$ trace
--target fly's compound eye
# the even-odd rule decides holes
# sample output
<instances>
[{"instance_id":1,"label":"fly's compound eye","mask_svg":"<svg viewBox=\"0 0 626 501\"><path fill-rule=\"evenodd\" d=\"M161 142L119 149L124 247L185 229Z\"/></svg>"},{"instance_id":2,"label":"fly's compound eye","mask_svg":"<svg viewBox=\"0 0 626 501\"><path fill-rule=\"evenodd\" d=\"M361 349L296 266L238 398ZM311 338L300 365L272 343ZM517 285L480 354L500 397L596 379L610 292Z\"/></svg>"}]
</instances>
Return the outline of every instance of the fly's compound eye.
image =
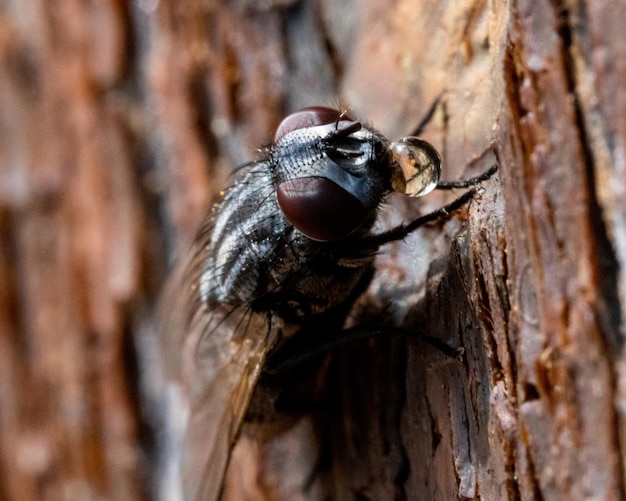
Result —
<instances>
[{"instance_id":1,"label":"fly's compound eye","mask_svg":"<svg viewBox=\"0 0 626 501\"><path fill-rule=\"evenodd\" d=\"M285 217L292 225L306 236L316 241L335 241L347 236L360 226L366 215L365 207L359 200L334 182L324 177L307 177L289 180L282 183L277 187L277 197L279 205Z\"/></svg>"},{"instance_id":2,"label":"fly's compound eye","mask_svg":"<svg viewBox=\"0 0 626 501\"><path fill-rule=\"evenodd\" d=\"M344 120L352 121L349 116L335 109L318 106L304 108L289 115L279 124L274 137L274 142L276 143L289 133L299 129L324 125Z\"/></svg>"},{"instance_id":3,"label":"fly's compound eye","mask_svg":"<svg viewBox=\"0 0 626 501\"><path fill-rule=\"evenodd\" d=\"M297 229L309 238L319 241L335 241L347 236L360 226L366 215L365 207L356 197L328 178L319 176L311 176L287 180L277 185L277 197L278 203L286 219ZM352 120L349 116L335 109L316 106L304 108L287 116L279 125L273 141L277 144L284 136L296 130ZM333 158L337 163L355 161L351 155L351 151L345 152L343 150L336 155L344 154L340 159ZM336 152L330 151L329 158Z\"/></svg>"},{"instance_id":4,"label":"fly's compound eye","mask_svg":"<svg viewBox=\"0 0 626 501\"><path fill-rule=\"evenodd\" d=\"M394 191L413 197L423 196L431 191L436 187L439 180L441 167L441 159L436 149L429 143L416 137L406 137L390 143L388 147L391 158L391 184Z\"/></svg>"}]
</instances>

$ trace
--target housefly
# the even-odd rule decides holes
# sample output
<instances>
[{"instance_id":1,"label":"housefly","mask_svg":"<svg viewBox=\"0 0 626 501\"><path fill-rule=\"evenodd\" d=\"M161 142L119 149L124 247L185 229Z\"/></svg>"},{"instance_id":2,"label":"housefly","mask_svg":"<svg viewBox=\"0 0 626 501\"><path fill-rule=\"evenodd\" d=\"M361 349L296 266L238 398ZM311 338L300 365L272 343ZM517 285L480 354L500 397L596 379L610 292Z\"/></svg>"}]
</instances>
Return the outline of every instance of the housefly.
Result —
<instances>
[{"instance_id":1,"label":"housefly","mask_svg":"<svg viewBox=\"0 0 626 501\"><path fill-rule=\"evenodd\" d=\"M189 401L189 416L181 461L182 485L186 500L213 500L219 497L230 454L244 421L272 405L271 396L259 393L264 374L280 372L285 363L304 355L307 349L320 349L319 332L336 332L336 340L342 337L342 326L355 300L366 289L374 273L374 257L382 245L403 238L427 222L443 218L469 201L475 193L473 189L443 208L407 224L379 233L373 231L380 206L392 191L418 198L434 189L467 188L486 180L495 172L495 166L476 178L450 183L439 182L441 160L436 150L428 142L413 136L392 141L341 111L323 107L308 107L286 117L278 126L271 146L264 149L262 158L241 168L233 185L224 191L199 232L187 261L172 280L167 297L165 328L167 336L182 334L179 346L169 347L182 352L181 365Z\"/></svg>"}]
</instances>

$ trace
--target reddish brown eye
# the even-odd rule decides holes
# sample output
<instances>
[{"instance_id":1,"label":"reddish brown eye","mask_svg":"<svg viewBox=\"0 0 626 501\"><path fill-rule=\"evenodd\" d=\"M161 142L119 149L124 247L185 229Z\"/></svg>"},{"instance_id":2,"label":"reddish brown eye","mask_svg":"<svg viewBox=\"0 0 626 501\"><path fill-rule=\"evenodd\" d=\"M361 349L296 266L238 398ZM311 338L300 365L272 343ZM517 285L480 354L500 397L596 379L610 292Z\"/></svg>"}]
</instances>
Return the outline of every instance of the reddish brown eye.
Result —
<instances>
[{"instance_id":1,"label":"reddish brown eye","mask_svg":"<svg viewBox=\"0 0 626 501\"><path fill-rule=\"evenodd\" d=\"M335 241L347 236L361 225L366 214L365 208L357 199L334 182L322 177L295 178L284 182L277 187L277 196L279 205L286 218L294 227L313 240L324 241Z\"/></svg>"},{"instance_id":2,"label":"reddish brown eye","mask_svg":"<svg viewBox=\"0 0 626 501\"><path fill-rule=\"evenodd\" d=\"M317 106L313 106L304 108L289 115L280 123L275 133L274 142L278 142L283 137L287 134L298 129L323 125L335 122L341 119L348 120L353 120L344 113L332 108Z\"/></svg>"}]
</instances>

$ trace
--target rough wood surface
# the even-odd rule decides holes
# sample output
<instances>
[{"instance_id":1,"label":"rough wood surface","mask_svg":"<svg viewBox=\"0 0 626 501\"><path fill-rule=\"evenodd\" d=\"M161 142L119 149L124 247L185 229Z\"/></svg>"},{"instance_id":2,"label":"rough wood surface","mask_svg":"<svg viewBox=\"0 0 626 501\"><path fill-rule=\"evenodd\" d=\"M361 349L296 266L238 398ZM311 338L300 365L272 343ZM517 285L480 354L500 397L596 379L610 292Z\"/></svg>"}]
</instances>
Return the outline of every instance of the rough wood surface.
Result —
<instances>
[{"instance_id":1,"label":"rough wood surface","mask_svg":"<svg viewBox=\"0 0 626 501\"><path fill-rule=\"evenodd\" d=\"M0 475L0 499L176 499L175 475L171 469L181 422L178 387L167 381L154 333L153 310L170 259L183 254L212 200L234 167L252 158L284 114L306 105L343 103L390 138L407 134L439 95L442 104L424 135L443 153L445 179L474 175L496 161L501 169L467 210L444 227L428 227L380 255L378 275L353 316L355 323L386 319L465 349L462 361L452 360L416 339L378 339L343 347L326 370L332 404L321 419L317 412L262 449L244 439L235 452L226 498L272 499L621 499L625 498L626 372L623 345L626 292L626 47L624 2L594 1L323 1L204 2L30 0L0 4ZM418 204L393 200L383 219L390 225L441 205L448 195L432 194Z\"/></svg>"}]
</instances>

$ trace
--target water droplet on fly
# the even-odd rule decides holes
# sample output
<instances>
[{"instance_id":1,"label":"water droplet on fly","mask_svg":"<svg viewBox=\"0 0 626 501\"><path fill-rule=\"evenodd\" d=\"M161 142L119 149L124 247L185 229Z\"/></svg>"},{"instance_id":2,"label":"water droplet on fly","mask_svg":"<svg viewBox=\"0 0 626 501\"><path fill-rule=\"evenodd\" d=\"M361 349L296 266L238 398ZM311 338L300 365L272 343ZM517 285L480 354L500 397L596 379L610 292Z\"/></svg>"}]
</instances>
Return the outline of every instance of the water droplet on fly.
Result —
<instances>
[{"instance_id":1,"label":"water droplet on fly","mask_svg":"<svg viewBox=\"0 0 626 501\"><path fill-rule=\"evenodd\" d=\"M441 160L437 151L430 143L416 137L406 137L390 143L389 148L391 156L391 167L392 171L391 180L392 187L394 191L413 197L423 196L435 188L439 180L441 165Z\"/></svg>"}]
</instances>

